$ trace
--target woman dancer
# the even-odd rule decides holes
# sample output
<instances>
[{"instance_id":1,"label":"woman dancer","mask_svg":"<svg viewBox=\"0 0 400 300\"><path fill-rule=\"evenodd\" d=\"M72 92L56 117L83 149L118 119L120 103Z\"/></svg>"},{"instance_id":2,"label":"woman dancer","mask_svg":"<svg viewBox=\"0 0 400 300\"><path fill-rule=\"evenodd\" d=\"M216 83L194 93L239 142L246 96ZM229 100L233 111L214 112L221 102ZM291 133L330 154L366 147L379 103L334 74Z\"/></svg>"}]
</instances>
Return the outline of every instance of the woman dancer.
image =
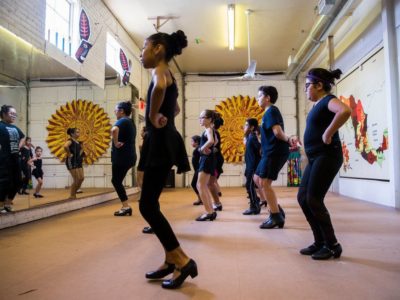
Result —
<instances>
[{"instance_id":1,"label":"woman dancer","mask_svg":"<svg viewBox=\"0 0 400 300\"><path fill-rule=\"evenodd\" d=\"M197 186L200 196L205 208L206 212L197 218L196 221L212 221L216 218L217 214L214 210L210 194L209 185L210 177L215 174L215 169L216 165L215 160L214 144L215 142L214 138L214 134L212 126L214 119L215 115L212 110L205 110L201 112L199 117L200 123L205 129L201 136L200 146L199 150L201 154L200 158L198 179Z\"/></svg>"},{"instance_id":2,"label":"woman dancer","mask_svg":"<svg viewBox=\"0 0 400 300\"><path fill-rule=\"evenodd\" d=\"M181 247L169 223L160 210L159 198L168 175L172 166L176 164L178 174L190 170L189 163L183 140L175 127L174 118L179 109L177 103L178 91L176 82L169 68L168 62L176 55L181 54L183 48L187 47L187 38L182 30L171 34L157 33L152 35L145 40L141 55L141 61L145 69L152 69L152 80L149 86L145 118L147 131L147 136L144 142L142 151L144 164L144 171L143 182L139 205L140 211L142 215L151 227L164 248L165 254L164 263L156 270L146 274L147 279L160 279L172 273L172 279L162 281L162 288L173 289L178 288L188 276L194 277L198 274L196 262L187 256Z\"/></svg>"},{"instance_id":3,"label":"woman dancer","mask_svg":"<svg viewBox=\"0 0 400 300\"><path fill-rule=\"evenodd\" d=\"M215 170L213 174L211 174L208 185L210 191L213 199L213 209L216 211L222 211L223 206L219 198L222 194L221 193L220 187L218 183L218 180L223 171L224 158L221 152L221 138L218 129L224 124L224 120L222 118L220 114L215 112L215 119L213 123L214 143L213 151L214 151L215 166Z\"/></svg>"},{"instance_id":4,"label":"woman dancer","mask_svg":"<svg viewBox=\"0 0 400 300\"><path fill-rule=\"evenodd\" d=\"M342 72L338 69L331 71L320 68L310 69L306 77L305 90L308 99L315 104L307 116L306 127L304 135L304 147L309 163L305 169L297 195L298 201L309 224L313 233L315 243L299 251L303 255L311 255L312 259L323 260L331 258L339 258L342 252L342 248L336 238L329 213L324 203L325 196L333 180L340 168L343 162L343 157L341 143L338 132L338 130L347 120L351 113L350 108L330 93L332 86L334 85L335 79L339 79ZM297 136L292 142L297 144Z\"/></svg>"},{"instance_id":5,"label":"woman dancer","mask_svg":"<svg viewBox=\"0 0 400 300\"><path fill-rule=\"evenodd\" d=\"M14 107L7 105L2 105L0 112L1 119L0 124L0 213L7 213L12 212L12 202L22 183L20 163L19 150L24 143L24 135L20 129L13 124L17 117L17 113Z\"/></svg>"},{"instance_id":6,"label":"woman dancer","mask_svg":"<svg viewBox=\"0 0 400 300\"><path fill-rule=\"evenodd\" d=\"M125 102L121 102L117 104L114 111L117 118L117 121L111 129L112 137L112 150L111 154L112 168L112 177L111 181L115 189L122 204L121 210L114 212L114 216L121 216L132 215L132 209L128 204L128 198L125 189L123 185L123 181L127 173L136 163L136 154L134 144L136 134L136 130L133 122L129 117L132 112L132 106L131 102L127 101Z\"/></svg>"},{"instance_id":7,"label":"woman dancer","mask_svg":"<svg viewBox=\"0 0 400 300\"><path fill-rule=\"evenodd\" d=\"M70 137L66 143L64 144L64 148L67 154L66 165L73 179L70 190L70 195L69 199L77 199L76 195L77 191L81 186L84 180L84 172L82 164L83 162L84 151L82 145L82 143L78 141L80 134L80 130L77 128L68 128L67 133Z\"/></svg>"}]
</instances>

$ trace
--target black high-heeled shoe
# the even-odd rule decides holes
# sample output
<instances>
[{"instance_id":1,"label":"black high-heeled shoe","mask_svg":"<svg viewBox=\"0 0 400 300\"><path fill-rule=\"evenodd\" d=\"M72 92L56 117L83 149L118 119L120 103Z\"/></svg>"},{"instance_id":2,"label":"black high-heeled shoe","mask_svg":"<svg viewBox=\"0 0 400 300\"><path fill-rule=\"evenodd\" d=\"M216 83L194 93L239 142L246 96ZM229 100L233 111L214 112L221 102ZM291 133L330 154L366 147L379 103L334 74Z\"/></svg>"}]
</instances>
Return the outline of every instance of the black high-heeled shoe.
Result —
<instances>
[{"instance_id":1,"label":"black high-heeled shoe","mask_svg":"<svg viewBox=\"0 0 400 300\"><path fill-rule=\"evenodd\" d=\"M132 216L132 208L130 207L126 208L122 208L119 210L115 212L114 211L114 216L125 216L127 215Z\"/></svg>"},{"instance_id":2,"label":"black high-heeled shoe","mask_svg":"<svg viewBox=\"0 0 400 300\"><path fill-rule=\"evenodd\" d=\"M174 273L173 272L175 268L175 264L171 264L166 262L165 263L167 266L167 268L149 272L145 274L145 277L148 279L159 279L163 278L168 275L172 273Z\"/></svg>"},{"instance_id":3,"label":"black high-heeled shoe","mask_svg":"<svg viewBox=\"0 0 400 300\"><path fill-rule=\"evenodd\" d=\"M319 244L313 243L313 244L307 247L300 250L300 254L305 255L309 255L309 256L319 251L323 246L323 244Z\"/></svg>"},{"instance_id":4,"label":"black high-heeled shoe","mask_svg":"<svg viewBox=\"0 0 400 300\"><path fill-rule=\"evenodd\" d=\"M35 198L43 198L44 196L40 194L36 193L33 194Z\"/></svg>"},{"instance_id":5,"label":"black high-heeled shoe","mask_svg":"<svg viewBox=\"0 0 400 300\"><path fill-rule=\"evenodd\" d=\"M336 245L329 247L325 245L318 251L311 255L312 259L317 260L326 260L331 258L332 257L335 259L340 257L342 252L342 248L340 244L338 242Z\"/></svg>"},{"instance_id":6,"label":"black high-heeled shoe","mask_svg":"<svg viewBox=\"0 0 400 300\"><path fill-rule=\"evenodd\" d=\"M262 206L268 207L267 206L267 202L265 199L264 201L260 201L260 208L262 208Z\"/></svg>"},{"instance_id":7,"label":"black high-heeled shoe","mask_svg":"<svg viewBox=\"0 0 400 300\"><path fill-rule=\"evenodd\" d=\"M272 229L276 227L281 228L285 227L284 226L285 221L283 217L280 212L278 213L271 213L268 219L259 226L259 228L264 229Z\"/></svg>"},{"instance_id":8,"label":"black high-heeled shoe","mask_svg":"<svg viewBox=\"0 0 400 300\"><path fill-rule=\"evenodd\" d=\"M282 207L278 204L279 211L284 219L285 219L286 216L284 211Z\"/></svg>"},{"instance_id":9,"label":"black high-heeled shoe","mask_svg":"<svg viewBox=\"0 0 400 300\"><path fill-rule=\"evenodd\" d=\"M146 227L144 227L142 231L142 233L148 234L152 234L154 233L154 229L153 231L152 227L148 226Z\"/></svg>"},{"instance_id":10,"label":"black high-heeled shoe","mask_svg":"<svg viewBox=\"0 0 400 300\"><path fill-rule=\"evenodd\" d=\"M198 206L198 205L202 205L204 203L202 201L198 199L198 201L197 199L194 203L193 201L193 205Z\"/></svg>"},{"instance_id":11,"label":"black high-heeled shoe","mask_svg":"<svg viewBox=\"0 0 400 300\"><path fill-rule=\"evenodd\" d=\"M174 268L181 273L180 274L180 275L174 279L171 279L163 281L162 286L163 288L170 289L175 289L181 286L182 284L188 276L191 276L191 278L195 278L198 274L198 271L196 262L192 259L190 259L190 260L185 266L180 269L178 268Z\"/></svg>"},{"instance_id":12,"label":"black high-heeled shoe","mask_svg":"<svg viewBox=\"0 0 400 300\"><path fill-rule=\"evenodd\" d=\"M213 209L216 211L222 211L223 208L222 203L217 204L213 205Z\"/></svg>"},{"instance_id":13,"label":"black high-heeled shoe","mask_svg":"<svg viewBox=\"0 0 400 300\"><path fill-rule=\"evenodd\" d=\"M256 215L260 214L260 208L256 209L258 208L254 208L250 207L250 208L246 210L241 214L246 215Z\"/></svg>"},{"instance_id":14,"label":"black high-heeled shoe","mask_svg":"<svg viewBox=\"0 0 400 300\"><path fill-rule=\"evenodd\" d=\"M208 221L206 220L212 221L216 219L217 215L217 214L218 213L214 212L210 214L203 214L197 218L196 217L196 221Z\"/></svg>"}]
</instances>

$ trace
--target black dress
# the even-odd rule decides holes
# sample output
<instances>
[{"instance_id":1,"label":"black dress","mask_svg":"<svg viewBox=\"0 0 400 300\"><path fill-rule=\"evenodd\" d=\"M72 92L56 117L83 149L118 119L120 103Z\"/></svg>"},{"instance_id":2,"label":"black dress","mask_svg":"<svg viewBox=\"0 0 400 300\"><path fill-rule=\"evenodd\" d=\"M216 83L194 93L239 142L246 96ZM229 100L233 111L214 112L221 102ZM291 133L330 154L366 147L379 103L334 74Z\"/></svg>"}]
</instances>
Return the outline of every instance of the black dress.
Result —
<instances>
[{"instance_id":1,"label":"black dress","mask_svg":"<svg viewBox=\"0 0 400 300\"><path fill-rule=\"evenodd\" d=\"M214 149L215 147L214 145L210 148L211 152L208 154L201 153L199 167L199 172L203 172L212 175L210 176L214 176L215 174L216 165ZM208 142L208 140L205 130L201 136L200 144L200 148Z\"/></svg>"},{"instance_id":2,"label":"black dress","mask_svg":"<svg viewBox=\"0 0 400 300\"><path fill-rule=\"evenodd\" d=\"M71 145L69 146L69 150L72 155L72 157L67 157L66 161L66 165L68 170L80 168L82 168L83 158L82 154L81 153L82 147L80 142L77 142L71 139Z\"/></svg>"},{"instance_id":3,"label":"black dress","mask_svg":"<svg viewBox=\"0 0 400 300\"><path fill-rule=\"evenodd\" d=\"M146 125L147 133L142 146L141 157L139 165L145 169L149 167L177 166L177 173L186 172L190 170L189 162L183 139L177 130L174 122L176 102L178 95L177 85L174 79L172 84L166 88L164 100L160 108L159 112L163 114L168 119L166 127L158 128L154 127L149 118L149 114L151 103L150 97L154 84L153 82L149 85L146 109Z\"/></svg>"},{"instance_id":4,"label":"black dress","mask_svg":"<svg viewBox=\"0 0 400 300\"><path fill-rule=\"evenodd\" d=\"M32 172L32 174L36 179L41 178L43 178L44 172L43 174L42 165L42 158L38 159L33 162L35 167Z\"/></svg>"}]
</instances>

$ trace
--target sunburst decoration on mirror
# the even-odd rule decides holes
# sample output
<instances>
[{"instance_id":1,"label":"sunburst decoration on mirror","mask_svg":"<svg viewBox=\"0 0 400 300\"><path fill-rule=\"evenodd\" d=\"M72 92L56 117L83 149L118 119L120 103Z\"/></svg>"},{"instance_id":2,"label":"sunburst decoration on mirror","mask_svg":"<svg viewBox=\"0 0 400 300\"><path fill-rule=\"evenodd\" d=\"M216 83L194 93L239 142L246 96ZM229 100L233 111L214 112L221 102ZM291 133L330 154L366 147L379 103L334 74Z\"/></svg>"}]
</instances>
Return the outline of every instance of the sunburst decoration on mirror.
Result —
<instances>
[{"instance_id":1,"label":"sunburst decoration on mirror","mask_svg":"<svg viewBox=\"0 0 400 300\"><path fill-rule=\"evenodd\" d=\"M52 154L62 161L66 160L66 153L63 146L68 139L67 128L76 128L80 129L80 134L79 141L83 143L83 148L85 153L84 162L87 164L92 164L107 151L111 139L110 132L111 126L109 117L102 107L88 100L83 100L79 99L68 102L64 105L60 106L48 121L49 125L47 126L48 134L46 141Z\"/></svg>"},{"instance_id":2,"label":"sunburst decoration on mirror","mask_svg":"<svg viewBox=\"0 0 400 300\"><path fill-rule=\"evenodd\" d=\"M244 97L240 95L236 97L234 96L221 102L215 106L215 110L220 113L224 121L224 125L220 127L219 132L221 136L221 151L226 162L231 163L239 163L243 161L245 146L243 142L244 135L243 128L245 121L249 118L256 118L260 123L264 111L258 104L255 98L247 96Z\"/></svg>"}]
</instances>

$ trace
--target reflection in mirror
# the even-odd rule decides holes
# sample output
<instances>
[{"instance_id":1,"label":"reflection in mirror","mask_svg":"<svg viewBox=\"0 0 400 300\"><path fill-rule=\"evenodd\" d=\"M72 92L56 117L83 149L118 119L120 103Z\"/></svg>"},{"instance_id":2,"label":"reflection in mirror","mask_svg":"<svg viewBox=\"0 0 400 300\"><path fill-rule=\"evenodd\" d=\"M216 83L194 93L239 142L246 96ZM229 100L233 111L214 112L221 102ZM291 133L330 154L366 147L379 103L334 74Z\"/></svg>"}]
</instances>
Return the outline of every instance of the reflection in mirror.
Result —
<instances>
[{"instance_id":1,"label":"reflection in mirror","mask_svg":"<svg viewBox=\"0 0 400 300\"><path fill-rule=\"evenodd\" d=\"M25 146L28 159L25 167L30 169L23 174L27 178L24 182L25 193L21 188L13 201L12 206L15 211L35 207L57 201L75 197L80 198L114 191L111 182L110 142L109 129L111 125L115 123L114 106L120 101L135 101L137 90L132 85L120 86L120 80L116 72L106 65L106 84L104 89L99 88L58 62L4 29L0 27L0 96L0 105L11 104L17 110L18 116L15 123L25 135L31 137L31 143ZM65 162L66 156L65 143L72 138L82 143L83 150L87 155L82 166L84 179L81 186L76 195L71 195L71 187L74 182ZM134 183L134 173L132 169L125 178L124 185L132 187ZM75 127L80 129L80 136L67 135L67 128ZM89 121L93 115L100 116L101 126L97 123ZM60 140L52 139L54 133L60 133ZM74 101L79 107L78 111L71 106ZM133 114L133 121L138 118L137 114ZM65 117L60 120L61 113Z\"/></svg>"}]
</instances>

